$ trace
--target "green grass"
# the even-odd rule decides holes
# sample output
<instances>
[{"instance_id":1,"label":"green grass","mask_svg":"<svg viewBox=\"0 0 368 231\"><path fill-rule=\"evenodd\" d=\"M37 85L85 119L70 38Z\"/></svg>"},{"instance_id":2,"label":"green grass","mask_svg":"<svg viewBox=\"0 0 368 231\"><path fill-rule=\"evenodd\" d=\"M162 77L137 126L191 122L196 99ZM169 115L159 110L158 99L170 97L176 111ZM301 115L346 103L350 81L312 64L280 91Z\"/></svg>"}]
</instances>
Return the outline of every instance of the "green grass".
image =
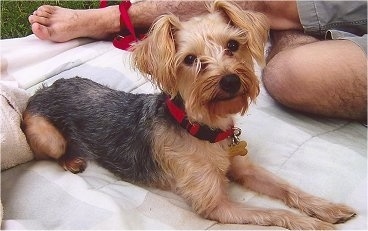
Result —
<instances>
[{"instance_id":1,"label":"green grass","mask_svg":"<svg viewBox=\"0 0 368 231\"><path fill-rule=\"evenodd\" d=\"M56 1L58 0L50 1L26 0L27 1L4 0L0 0L1 10L1 39L6 39L10 38L23 37L32 34L31 28L28 20L28 16L35 10L40 6L44 4L55 5L73 9L81 9L98 8L99 4L99 0L73 1Z\"/></svg>"}]
</instances>

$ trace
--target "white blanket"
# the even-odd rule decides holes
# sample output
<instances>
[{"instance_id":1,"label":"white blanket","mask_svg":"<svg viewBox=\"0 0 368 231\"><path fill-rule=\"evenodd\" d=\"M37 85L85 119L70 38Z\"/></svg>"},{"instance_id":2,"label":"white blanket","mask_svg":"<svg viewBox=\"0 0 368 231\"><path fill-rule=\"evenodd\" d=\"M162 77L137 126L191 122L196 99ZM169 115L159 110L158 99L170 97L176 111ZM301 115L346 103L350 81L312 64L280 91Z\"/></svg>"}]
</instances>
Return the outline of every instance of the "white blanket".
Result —
<instances>
[{"instance_id":1,"label":"white blanket","mask_svg":"<svg viewBox=\"0 0 368 231\"><path fill-rule=\"evenodd\" d=\"M49 161L31 161L6 170L1 173L1 198L4 208L2 229L187 229L270 229L279 227L265 227L249 225L236 225L222 224L202 218L195 214L181 198L172 193L150 188L142 188L120 180L104 169L91 162L84 173L76 174L64 171L57 163ZM278 106L262 88L256 104L251 107L244 117L237 118L237 126L243 130L242 137L248 142L249 158L275 174L308 192L335 202L344 203L356 209L358 215L346 223L337 225L337 229L367 229L367 138L366 127L358 123L307 116ZM152 92L156 90L138 73L134 72L129 64L129 53L114 48L110 42L97 42L85 39L80 39L64 43L56 43L41 41L32 35L28 37L1 41L1 81L14 81L31 94L44 83L48 85L59 78L68 78L76 76L86 77L119 90L138 92ZM283 203L246 190L232 183L228 189L229 195L232 199L241 203L268 208L287 208Z\"/></svg>"}]
</instances>

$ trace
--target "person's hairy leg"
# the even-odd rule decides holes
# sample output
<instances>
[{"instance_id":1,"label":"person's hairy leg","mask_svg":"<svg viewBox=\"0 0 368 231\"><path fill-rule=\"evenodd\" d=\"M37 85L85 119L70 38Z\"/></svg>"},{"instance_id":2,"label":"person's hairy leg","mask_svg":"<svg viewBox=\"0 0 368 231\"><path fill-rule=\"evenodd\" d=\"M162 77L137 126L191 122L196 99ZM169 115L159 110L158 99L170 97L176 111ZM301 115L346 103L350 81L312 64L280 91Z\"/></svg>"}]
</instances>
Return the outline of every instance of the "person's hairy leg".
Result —
<instances>
[{"instance_id":1,"label":"person's hairy leg","mask_svg":"<svg viewBox=\"0 0 368 231\"><path fill-rule=\"evenodd\" d=\"M120 17L119 6L115 5L104 8L94 9L89 9L77 10L47 5L42 5L29 17L33 33L42 40L48 40L56 42L64 42L75 38L86 37L96 39L109 39L114 35L124 28L124 25L120 25ZM204 2L198 2L162 1L144 1L133 4L128 11L133 25L137 28L141 28L145 29L149 28L156 18L161 15L171 12L183 19L187 19L191 17L205 12L206 10Z\"/></svg>"},{"instance_id":2,"label":"person's hairy leg","mask_svg":"<svg viewBox=\"0 0 368 231\"><path fill-rule=\"evenodd\" d=\"M149 27L157 17L163 14L171 13L177 16L182 20L186 20L192 17L197 16L206 12L205 1L143 1L132 5L129 11L129 14L132 20L133 26L146 28ZM302 29L299 19L296 2L294 1L235 1L242 9L260 12L266 15L269 20L269 22L271 29L279 30L292 29Z\"/></svg>"},{"instance_id":3,"label":"person's hairy leg","mask_svg":"<svg viewBox=\"0 0 368 231\"><path fill-rule=\"evenodd\" d=\"M115 5L104 8L94 9L88 9L78 10L59 7L57 6L43 5L38 8L28 19L31 24L33 33L39 38L43 40L48 40L56 42L64 42L75 38L86 37L96 39L109 39L116 34L122 29L124 29L124 25L120 25L120 17L119 6ZM206 8L203 2L191 2L169 1L160 2L150 1L146 1L133 4L128 11L133 25L137 28L148 29L157 17L170 12L186 20L191 17L205 12Z\"/></svg>"},{"instance_id":4,"label":"person's hairy leg","mask_svg":"<svg viewBox=\"0 0 368 231\"><path fill-rule=\"evenodd\" d=\"M356 120L365 122L367 119L367 59L362 49L352 42L347 40L340 40L318 41L303 34L298 32L275 32L282 33L273 37L274 48L278 51L270 51L273 56L269 61L263 72L263 82L266 89L275 100L288 107L300 111L330 117Z\"/></svg>"},{"instance_id":5,"label":"person's hairy leg","mask_svg":"<svg viewBox=\"0 0 368 231\"><path fill-rule=\"evenodd\" d=\"M87 37L95 39L109 39L122 29L124 29L124 25L120 25L119 17L120 13L117 5L99 9L91 9L77 10L45 5L38 8L29 18L33 33L41 39L57 42L64 42L76 38L83 37ZM205 1L144 1L133 4L128 11L133 25L137 28L148 29L157 17L163 14L171 13L183 20L199 15L206 12ZM296 3L292 1L281 2L277 1L239 1L238 4L244 9L258 11L264 13L269 19L270 24L272 29L301 29L296 7Z\"/></svg>"}]
</instances>

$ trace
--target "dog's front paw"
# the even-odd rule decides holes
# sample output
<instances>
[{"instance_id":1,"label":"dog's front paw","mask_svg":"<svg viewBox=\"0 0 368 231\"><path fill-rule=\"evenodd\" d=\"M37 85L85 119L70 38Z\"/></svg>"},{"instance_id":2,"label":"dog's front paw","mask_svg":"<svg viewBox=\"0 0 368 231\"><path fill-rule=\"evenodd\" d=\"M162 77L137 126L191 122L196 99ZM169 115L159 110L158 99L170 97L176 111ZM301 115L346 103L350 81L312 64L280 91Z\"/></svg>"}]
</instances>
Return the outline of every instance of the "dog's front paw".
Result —
<instances>
[{"instance_id":1,"label":"dog's front paw","mask_svg":"<svg viewBox=\"0 0 368 231\"><path fill-rule=\"evenodd\" d=\"M347 221L354 217L356 213L353 209L345 205L339 204L330 203L325 205L321 204L315 211L313 211L315 217L319 219L333 224L342 223Z\"/></svg>"},{"instance_id":2,"label":"dog's front paw","mask_svg":"<svg viewBox=\"0 0 368 231\"><path fill-rule=\"evenodd\" d=\"M291 199L287 201L288 205L299 209L308 215L319 219L326 222L333 224L342 223L347 221L355 216L356 212L351 208L345 205L333 203L329 201L322 198L317 197L299 192L299 194L293 194L294 196L289 198Z\"/></svg>"},{"instance_id":3,"label":"dog's front paw","mask_svg":"<svg viewBox=\"0 0 368 231\"><path fill-rule=\"evenodd\" d=\"M351 208L345 205L339 204L333 204L328 208L326 208L326 212L322 212L322 213L319 219L335 224L340 223L342 223L349 220L355 216L356 214L356 212Z\"/></svg>"}]
</instances>

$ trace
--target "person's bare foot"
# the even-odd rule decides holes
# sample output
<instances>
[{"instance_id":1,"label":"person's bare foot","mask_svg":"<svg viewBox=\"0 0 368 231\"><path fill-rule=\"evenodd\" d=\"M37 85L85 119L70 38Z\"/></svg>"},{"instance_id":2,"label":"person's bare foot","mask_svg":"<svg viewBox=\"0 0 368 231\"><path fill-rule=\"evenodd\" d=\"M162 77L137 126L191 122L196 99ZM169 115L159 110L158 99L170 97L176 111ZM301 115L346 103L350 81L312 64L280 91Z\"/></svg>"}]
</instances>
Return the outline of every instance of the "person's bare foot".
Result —
<instances>
[{"instance_id":1,"label":"person's bare foot","mask_svg":"<svg viewBox=\"0 0 368 231\"><path fill-rule=\"evenodd\" d=\"M113 35L120 31L120 13L117 5L104 8L96 9L77 10L64 8L56 6L45 5L41 6L28 18L32 28L33 33L39 38L43 40L48 40L56 42L63 42L82 37L86 37L96 39L108 39Z\"/></svg>"}]
</instances>

